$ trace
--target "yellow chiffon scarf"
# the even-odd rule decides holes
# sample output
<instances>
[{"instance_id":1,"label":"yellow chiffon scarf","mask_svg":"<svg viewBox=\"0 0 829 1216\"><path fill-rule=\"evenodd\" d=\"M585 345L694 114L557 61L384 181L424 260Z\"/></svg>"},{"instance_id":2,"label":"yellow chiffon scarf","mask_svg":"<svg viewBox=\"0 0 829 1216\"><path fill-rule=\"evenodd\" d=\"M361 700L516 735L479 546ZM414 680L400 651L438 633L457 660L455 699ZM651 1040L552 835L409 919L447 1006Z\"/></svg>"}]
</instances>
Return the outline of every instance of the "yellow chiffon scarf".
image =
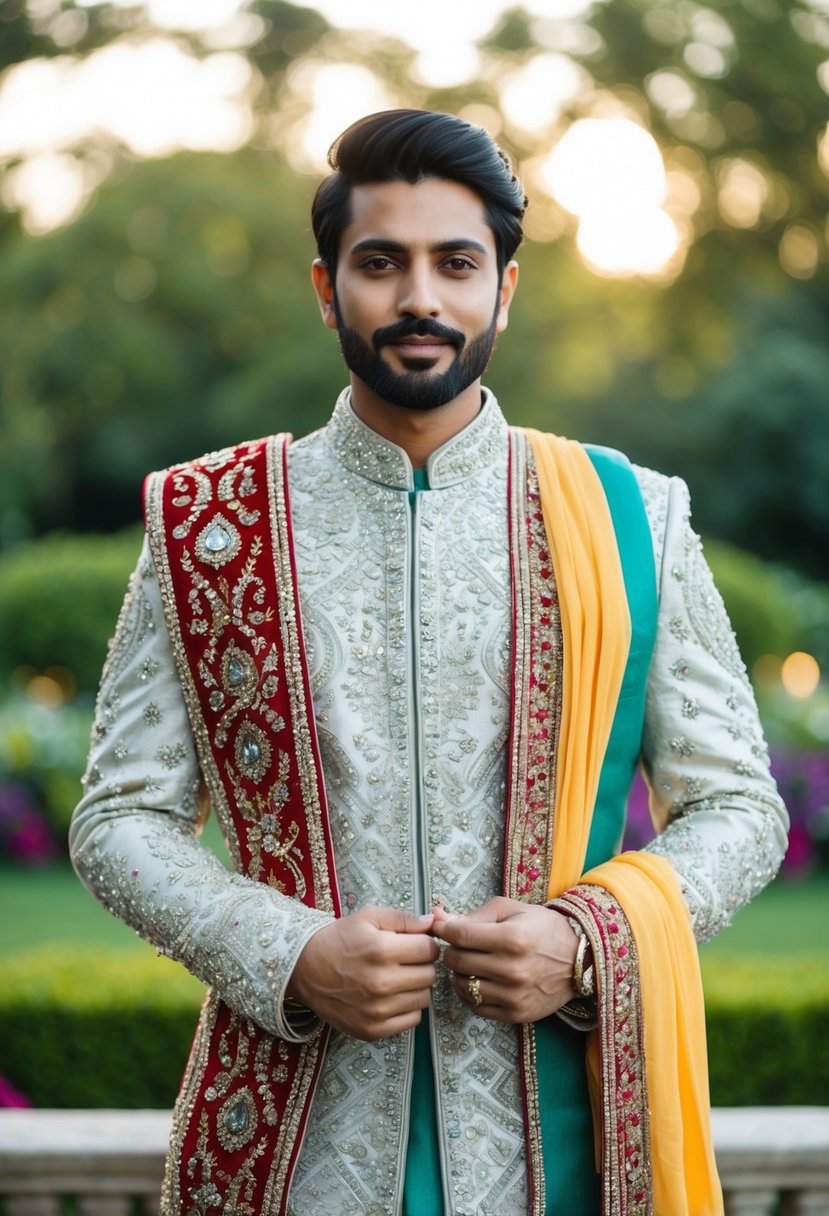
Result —
<instances>
[{"instance_id":1,"label":"yellow chiffon scarf","mask_svg":"<svg viewBox=\"0 0 829 1216\"><path fill-rule=\"evenodd\" d=\"M552 899L581 883L602 886L617 900L631 926L639 959L653 1187L653 1209L657 1216L723 1216L723 1203L711 1141L703 994L697 953L686 905L669 861L641 852L625 853L584 874L583 870L601 771L627 661L631 635L630 616L612 518L598 475L582 445L529 429L525 432L534 454L544 521L557 582L563 642L562 720L557 770L552 865L547 898ZM594 1055L588 1074L597 1078L598 1037L594 1033L589 1051Z\"/></svg>"}]
</instances>

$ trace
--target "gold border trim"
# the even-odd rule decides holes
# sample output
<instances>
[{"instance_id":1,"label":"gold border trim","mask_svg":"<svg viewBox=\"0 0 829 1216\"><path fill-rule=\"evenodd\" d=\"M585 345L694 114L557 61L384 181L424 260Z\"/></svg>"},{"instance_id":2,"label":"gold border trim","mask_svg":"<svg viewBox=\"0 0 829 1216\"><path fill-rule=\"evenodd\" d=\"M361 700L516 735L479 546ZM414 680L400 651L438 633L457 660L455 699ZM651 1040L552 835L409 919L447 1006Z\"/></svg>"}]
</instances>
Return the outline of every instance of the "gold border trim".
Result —
<instances>
[{"instance_id":1,"label":"gold border trim","mask_svg":"<svg viewBox=\"0 0 829 1216\"><path fill-rule=\"evenodd\" d=\"M237 872L243 872L239 841L234 821L226 798L224 786L212 753L210 739L187 656L181 638L181 624L178 614L164 527L162 494L167 472L154 473L148 480L145 501L145 512L147 533L158 577L166 625L193 733L201 769L205 779L211 804L217 817Z\"/></svg>"},{"instance_id":2,"label":"gold border trim","mask_svg":"<svg viewBox=\"0 0 829 1216\"><path fill-rule=\"evenodd\" d=\"M193 1115L194 1105L207 1064L208 1053L221 1003L220 998L213 990L209 990L203 1003L181 1085L173 1109L172 1124L161 1195L160 1216L176 1216L182 1209L180 1189L181 1165L181 1154L183 1143Z\"/></svg>"},{"instance_id":3,"label":"gold border trim","mask_svg":"<svg viewBox=\"0 0 829 1216\"><path fill-rule=\"evenodd\" d=\"M530 643L529 604L529 560L527 530L526 468L527 446L520 431L510 428L510 473L509 496L510 526L510 556L512 591L512 717L508 744L510 797L506 812L504 844L504 895L514 899L517 886L517 870L522 834L523 797L527 775L528 734L525 715L529 699Z\"/></svg>"},{"instance_id":4,"label":"gold border trim","mask_svg":"<svg viewBox=\"0 0 829 1216\"><path fill-rule=\"evenodd\" d=\"M602 1216L653 1216L653 1188L649 1108L642 1005L638 957L632 929L618 902L605 888L587 883L566 892L550 906L578 921L590 942L596 970L599 1021L590 1050L598 1046L601 1118Z\"/></svg>"},{"instance_id":5,"label":"gold border trim","mask_svg":"<svg viewBox=\"0 0 829 1216\"><path fill-rule=\"evenodd\" d=\"M267 446L268 487L279 603L279 613L288 683L296 754L311 853L317 909L334 913L333 876L329 870L325 828L326 807L322 775L318 767L313 730L313 707L306 702L305 665L298 594L293 571L285 463L290 436L276 436L269 440Z\"/></svg>"}]
</instances>

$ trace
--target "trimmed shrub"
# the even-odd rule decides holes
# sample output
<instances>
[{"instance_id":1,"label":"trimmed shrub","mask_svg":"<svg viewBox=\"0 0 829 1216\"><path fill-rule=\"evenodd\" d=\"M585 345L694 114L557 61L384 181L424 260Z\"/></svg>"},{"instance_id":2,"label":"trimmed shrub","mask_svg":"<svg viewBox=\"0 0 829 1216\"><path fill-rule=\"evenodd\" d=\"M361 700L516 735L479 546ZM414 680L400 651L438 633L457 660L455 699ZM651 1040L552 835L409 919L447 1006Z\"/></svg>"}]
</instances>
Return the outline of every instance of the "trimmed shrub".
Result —
<instances>
[{"instance_id":1,"label":"trimmed shrub","mask_svg":"<svg viewBox=\"0 0 829 1216\"><path fill-rule=\"evenodd\" d=\"M0 966L0 1072L36 1106L64 1108L166 1108L172 1105L184 1067L204 988L179 965L138 951L130 954L48 948L12 956ZM823 1104L829 1091L829 972L809 959L727 958L722 955L703 961L707 1016L712 1103L717 1106Z\"/></svg>"},{"instance_id":2,"label":"trimmed shrub","mask_svg":"<svg viewBox=\"0 0 829 1216\"><path fill-rule=\"evenodd\" d=\"M829 1091L829 970L824 959L816 960L806 955L789 958L720 955L702 962L706 1002L711 1096L713 1105L728 1106L757 1105L825 1105Z\"/></svg>"},{"instance_id":3,"label":"trimmed shrub","mask_svg":"<svg viewBox=\"0 0 829 1216\"><path fill-rule=\"evenodd\" d=\"M169 1108L174 1101L197 1020L204 987L176 963L147 952L106 953L89 949L68 950L51 947L11 956L0 963L0 1072L37 1107L74 1108Z\"/></svg>"},{"instance_id":4,"label":"trimmed shrub","mask_svg":"<svg viewBox=\"0 0 829 1216\"><path fill-rule=\"evenodd\" d=\"M54 533L22 544L0 557L0 674L8 676L20 667L67 669L72 673L79 690L93 692L97 689L109 639L113 633L129 577L136 562L141 542L141 530L133 527L111 536Z\"/></svg>"}]
</instances>

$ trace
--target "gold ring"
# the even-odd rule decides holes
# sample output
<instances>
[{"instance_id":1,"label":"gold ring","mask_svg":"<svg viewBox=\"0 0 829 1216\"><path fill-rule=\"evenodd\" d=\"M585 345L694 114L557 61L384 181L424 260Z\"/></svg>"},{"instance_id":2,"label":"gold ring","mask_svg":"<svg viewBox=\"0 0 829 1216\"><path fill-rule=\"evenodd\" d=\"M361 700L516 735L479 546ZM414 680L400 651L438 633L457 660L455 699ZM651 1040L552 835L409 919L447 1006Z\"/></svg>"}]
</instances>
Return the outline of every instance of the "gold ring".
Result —
<instances>
[{"instance_id":1,"label":"gold ring","mask_svg":"<svg viewBox=\"0 0 829 1216\"><path fill-rule=\"evenodd\" d=\"M480 1006L483 1002L483 997L481 992L480 981L475 975L469 977L467 984L467 991L475 1007Z\"/></svg>"}]
</instances>

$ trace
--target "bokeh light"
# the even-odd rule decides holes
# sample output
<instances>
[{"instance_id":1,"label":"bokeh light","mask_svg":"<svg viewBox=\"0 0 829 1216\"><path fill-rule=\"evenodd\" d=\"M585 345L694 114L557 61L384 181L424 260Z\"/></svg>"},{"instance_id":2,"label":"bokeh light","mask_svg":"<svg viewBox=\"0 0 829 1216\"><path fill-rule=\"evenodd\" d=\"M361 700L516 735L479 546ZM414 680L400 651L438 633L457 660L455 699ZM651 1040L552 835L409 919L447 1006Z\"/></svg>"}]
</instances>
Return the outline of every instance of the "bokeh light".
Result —
<instances>
[{"instance_id":1,"label":"bokeh light","mask_svg":"<svg viewBox=\"0 0 829 1216\"><path fill-rule=\"evenodd\" d=\"M804 652L794 652L783 661L781 669L781 677L784 688L790 696L800 699L805 699L813 695L818 688L821 674L819 665L814 656Z\"/></svg>"},{"instance_id":2,"label":"bokeh light","mask_svg":"<svg viewBox=\"0 0 829 1216\"><path fill-rule=\"evenodd\" d=\"M553 196L567 210L579 218L577 244L589 266L608 275L660 274L668 265L680 248L680 233L673 219L661 205L666 196L667 178L660 149L649 132L628 117L586 118L572 124L542 167L541 176Z\"/></svg>"}]
</instances>

